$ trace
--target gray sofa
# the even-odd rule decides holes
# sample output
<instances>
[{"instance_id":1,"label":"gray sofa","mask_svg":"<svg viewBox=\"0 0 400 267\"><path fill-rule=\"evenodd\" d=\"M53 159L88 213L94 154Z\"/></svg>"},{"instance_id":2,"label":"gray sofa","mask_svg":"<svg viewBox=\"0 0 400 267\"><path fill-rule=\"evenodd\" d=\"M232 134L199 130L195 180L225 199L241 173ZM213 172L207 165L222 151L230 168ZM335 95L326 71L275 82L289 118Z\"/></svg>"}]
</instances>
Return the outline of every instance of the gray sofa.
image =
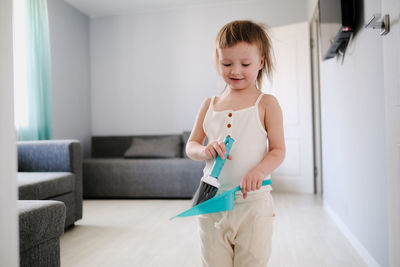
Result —
<instances>
[{"instance_id":1,"label":"gray sofa","mask_svg":"<svg viewBox=\"0 0 400 267\"><path fill-rule=\"evenodd\" d=\"M52 140L48 141L31 141L17 142L18 156L18 169L17 178L19 197L17 204L19 215L20 253L20 266L60 266L60 246L59 239L66 228L73 226L76 221L82 218L82 164L81 147L79 141L73 140Z\"/></svg>"},{"instance_id":2,"label":"gray sofa","mask_svg":"<svg viewBox=\"0 0 400 267\"><path fill-rule=\"evenodd\" d=\"M163 135L108 136L92 136L92 158L83 160L83 198L192 198L203 174L204 162L194 161L186 157L185 146L190 133L185 131L183 134Z\"/></svg>"}]
</instances>

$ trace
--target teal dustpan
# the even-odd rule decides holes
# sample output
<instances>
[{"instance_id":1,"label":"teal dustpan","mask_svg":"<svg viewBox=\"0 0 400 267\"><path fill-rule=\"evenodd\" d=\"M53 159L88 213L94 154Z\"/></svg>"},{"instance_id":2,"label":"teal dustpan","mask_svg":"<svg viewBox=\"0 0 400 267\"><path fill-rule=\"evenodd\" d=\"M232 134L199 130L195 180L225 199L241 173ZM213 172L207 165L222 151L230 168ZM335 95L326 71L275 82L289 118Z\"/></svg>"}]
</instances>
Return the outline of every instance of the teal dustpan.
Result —
<instances>
[{"instance_id":1,"label":"teal dustpan","mask_svg":"<svg viewBox=\"0 0 400 267\"><path fill-rule=\"evenodd\" d=\"M220 195L214 197L195 206L175 216L170 219L171 220L178 217L186 217L204 214L219 212L224 211L233 210L234 206L235 194L236 192L241 190L240 186L238 186ZM265 180L262 182L262 186L273 184L271 180Z\"/></svg>"}]
</instances>

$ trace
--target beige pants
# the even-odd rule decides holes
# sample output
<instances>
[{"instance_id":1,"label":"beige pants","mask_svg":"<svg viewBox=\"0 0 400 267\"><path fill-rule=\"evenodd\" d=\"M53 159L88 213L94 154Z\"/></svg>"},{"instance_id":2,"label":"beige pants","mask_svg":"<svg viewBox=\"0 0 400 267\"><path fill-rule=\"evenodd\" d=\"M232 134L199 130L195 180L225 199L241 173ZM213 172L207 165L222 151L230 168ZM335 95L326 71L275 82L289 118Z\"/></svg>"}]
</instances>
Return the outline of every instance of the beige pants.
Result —
<instances>
[{"instance_id":1,"label":"beige pants","mask_svg":"<svg viewBox=\"0 0 400 267\"><path fill-rule=\"evenodd\" d=\"M198 222L200 233L202 257L202 265L212 267L266 267L271 253L271 249L274 215L275 217L273 200L269 191L264 191L250 195L250 193L245 201L240 193L236 195L234 210L216 213L201 215L198 216Z\"/></svg>"}]
</instances>

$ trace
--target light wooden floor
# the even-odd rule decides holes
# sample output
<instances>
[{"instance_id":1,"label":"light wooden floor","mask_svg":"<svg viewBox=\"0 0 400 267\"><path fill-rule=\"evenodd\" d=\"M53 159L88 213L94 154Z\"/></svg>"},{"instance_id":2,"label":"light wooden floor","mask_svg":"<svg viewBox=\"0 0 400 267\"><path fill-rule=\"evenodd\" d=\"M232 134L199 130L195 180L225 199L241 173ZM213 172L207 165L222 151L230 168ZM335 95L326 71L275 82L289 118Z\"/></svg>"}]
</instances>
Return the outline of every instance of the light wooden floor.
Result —
<instances>
[{"instance_id":1,"label":"light wooden floor","mask_svg":"<svg viewBox=\"0 0 400 267\"><path fill-rule=\"evenodd\" d=\"M197 223L194 217L176 219L170 222L169 218L184 210L190 206L191 200L83 200L83 219L77 222L75 227L68 230L61 237L61 267L129 266L148 267L158 266L162 267L175 266L193 267L200 266L200 250ZM273 239L273 252L268 267L362 267L366 266L324 210L320 198L313 195L293 194L272 192L275 201L276 211L275 229Z\"/></svg>"}]
</instances>

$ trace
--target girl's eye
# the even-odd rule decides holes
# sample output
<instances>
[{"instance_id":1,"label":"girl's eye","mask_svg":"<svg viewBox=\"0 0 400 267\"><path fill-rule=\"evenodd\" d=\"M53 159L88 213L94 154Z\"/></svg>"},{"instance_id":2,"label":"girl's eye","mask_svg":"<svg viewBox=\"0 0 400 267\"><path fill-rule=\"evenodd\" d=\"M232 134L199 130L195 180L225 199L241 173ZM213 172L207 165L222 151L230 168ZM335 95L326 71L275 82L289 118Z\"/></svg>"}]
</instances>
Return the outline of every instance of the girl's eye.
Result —
<instances>
[{"instance_id":1,"label":"girl's eye","mask_svg":"<svg viewBox=\"0 0 400 267\"><path fill-rule=\"evenodd\" d=\"M232 65L230 64L222 64L227 67Z\"/></svg>"},{"instance_id":2,"label":"girl's eye","mask_svg":"<svg viewBox=\"0 0 400 267\"><path fill-rule=\"evenodd\" d=\"M250 65L251 64L242 64L242 66L246 67Z\"/></svg>"}]
</instances>

